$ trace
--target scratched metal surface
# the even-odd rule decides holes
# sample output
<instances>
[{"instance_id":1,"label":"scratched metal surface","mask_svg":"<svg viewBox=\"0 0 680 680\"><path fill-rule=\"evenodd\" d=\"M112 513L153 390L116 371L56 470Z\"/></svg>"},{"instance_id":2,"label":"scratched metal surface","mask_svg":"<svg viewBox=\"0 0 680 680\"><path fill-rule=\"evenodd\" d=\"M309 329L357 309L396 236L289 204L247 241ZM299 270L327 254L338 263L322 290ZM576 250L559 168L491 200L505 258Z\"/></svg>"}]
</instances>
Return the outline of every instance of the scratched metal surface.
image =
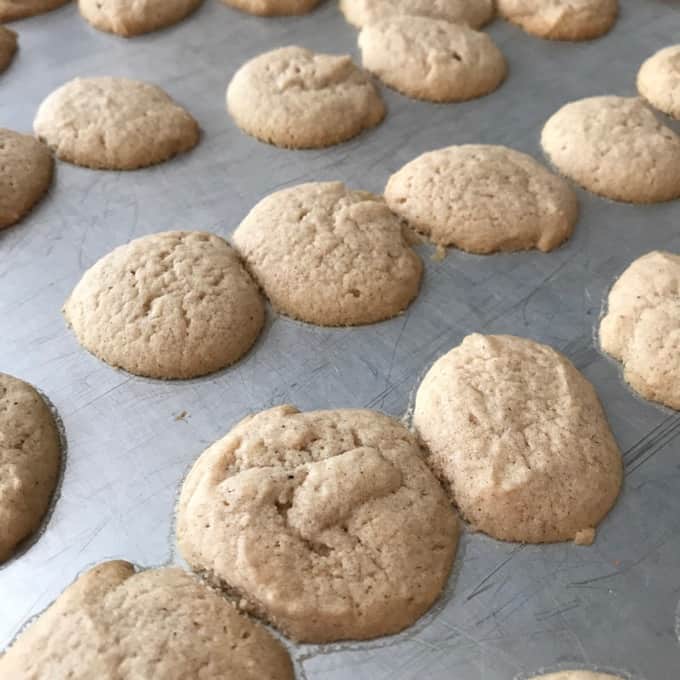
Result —
<instances>
[{"instance_id":1,"label":"scratched metal surface","mask_svg":"<svg viewBox=\"0 0 680 680\"><path fill-rule=\"evenodd\" d=\"M412 101L385 90L390 115L380 127L349 143L324 151L292 152L271 148L239 133L224 112L223 95L230 76L245 59L278 45L297 43L319 50L357 53L354 30L344 22L332 1L304 19L265 20L242 15L210 0L191 18L175 28L128 41L96 32L79 19L75 6L16 24L22 46L14 65L0 79L0 125L29 132L37 105L54 88L72 77L93 74L125 75L157 82L194 113L205 133L196 151L156 168L130 173L96 172L59 163L52 193L25 222L0 234L0 369L37 384L55 404L66 427L68 453L61 494L43 533L29 549L0 569L0 649L84 568L106 558L126 558L146 567L176 561L172 540L173 506L180 479L197 455L246 413L288 401L304 409L345 406L378 408L399 417L406 412L416 382L433 360L472 331L516 333L544 341L564 351L598 388L627 463L624 493L590 549L567 545L520 547L469 534L463 538L455 571L443 602L410 632L377 642L325 647L292 647L300 678L316 679L457 678L464 680L506 680L565 663L619 669L644 680L670 680L680 676L680 651L674 629L680 584L680 415L638 399L623 385L618 366L600 354L593 340L603 294L631 260L655 247L680 251L680 202L641 208L608 202L579 191L583 214L574 237L557 252L474 257L451 251L444 262L431 261L428 247L421 247L427 269L422 294L404 316L365 328L333 330L311 327L269 314L268 327L253 351L234 368L204 379L171 383L139 379L111 369L80 349L60 317L60 306L84 270L112 248L137 236L167 229L208 229L228 237L253 203L277 188L308 180L341 179L356 187L380 192L389 174L423 151L457 142L504 143L540 157L539 131L546 118L567 100L603 93L633 94L636 68L646 56L680 36L678 3L627 0L615 32L603 39L582 45L545 43L497 20L489 29L509 59L511 76L498 93L470 104L436 106Z\"/></svg>"}]
</instances>

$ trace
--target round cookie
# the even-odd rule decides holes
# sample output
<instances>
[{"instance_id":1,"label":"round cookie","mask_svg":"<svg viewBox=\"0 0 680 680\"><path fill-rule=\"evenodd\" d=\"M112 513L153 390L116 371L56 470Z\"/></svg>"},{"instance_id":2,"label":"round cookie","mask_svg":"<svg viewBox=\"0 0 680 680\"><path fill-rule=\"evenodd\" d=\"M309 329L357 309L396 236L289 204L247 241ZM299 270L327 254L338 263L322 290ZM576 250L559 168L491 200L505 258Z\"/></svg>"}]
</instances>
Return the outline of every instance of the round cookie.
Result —
<instances>
[{"instance_id":1,"label":"round cookie","mask_svg":"<svg viewBox=\"0 0 680 680\"><path fill-rule=\"evenodd\" d=\"M586 670L567 670L544 674L546 675L535 676L529 680L624 680L623 678L609 674Z\"/></svg>"},{"instance_id":2,"label":"round cookie","mask_svg":"<svg viewBox=\"0 0 680 680\"><path fill-rule=\"evenodd\" d=\"M366 192L349 190L342 182L302 184L271 194L254 207L235 231L233 241L250 271L277 310L296 319L323 326L343 326L373 323L395 316L404 310L418 294L423 267L420 258L411 247L405 226L389 209L381 198Z\"/></svg>"},{"instance_id":3,"label":"round cookie","mask_svg":"<svg viewBox=\"0 0 680 680\"><path fill-rule=\"evenodd\" d=\"M608 297L608 310L600 324L600 342L603 350L623 363L624 377L631 387L647 399L659 402L680 411L680 255L655 250L635 260L614 284Z\"/></svg>"},{"instance_id":4,"label":"round cookie","mask_svg":"<svg viewBox=\"0 0 680 680\"><path fill-rule=\"evenodd\" d=\"M418 388L412 422L431 452L430 465L449 489L455 504L472 527L497 539L527 543L541 543L574 540L578 543L591 543L595 528L615 502L622 482L622 460L594 388L564 356L547 346L520 337L471 335L433 364Z\"/></svg>"},{"instance_id":5,"label":"round cookie","mask_svg":"<svg viewBox=\"0 0 680 680\"><path fill-rule=\"evenodd\" d=\"M657 109L676 119L680 119L680 45L674 45L658 51L643 63L638 73L637 80L637 87L641 96Z\"/></svg>"},{"instance_id":6,"label":"round cookie","mask_svg":"<svg viewBox=\"0 0 680 680\"><path fill-rule=\"evenodd\" d=\"M263 54L247 62L235 74L227 90L227 109L240 129L260 140L280 147L300 149L326 147L343 142L380 123L385 115L385 108L379 93L368 74L353 63L349 55L316 54L302 47L284 47Z\"/></svg>"},{"instance_id":7,"label":"round cookie","mask_svg":"<svg viewBox=\"0 0 680 680\"><path fill-rule=\"evenodd\" d=\"M506 147L487 145L461 145L436 150L422 155L407 164L389 178L385 191L385 199L392 210L406 219L413 227L439 245L452 245L469 252L481 254L537 248L545 252L552 250L568 239L578 218L579 210L577 198L567 182L550 172L530 156Z\"/></svg>"},{"instance_id":8,"label":"round cookie","mask_svg":"<svg viewBox=\"0 0 680 680\"><path fill-rule=\"evenodd\" d=\"M51 154L46 147L31 136L0 128L0 229L16 223L29 212L47 191L52 181L54 163Z\"/></svg>"},{"instance_id":9,"label":"round cookie","mask_svg":"<svg viewBox=\"0 0 680 680\"><path fill-rule=\"evenodd\" d=\"M203 0L137 0L133 3L128 0L79 0L79 9L82 16L93 26L99 30L116 34L127 37L143 34L167 27L180 21L197 9Z\"/></svg>"},{"instance_id":10,"label":"round cookie","mask_svg":"<svg viewBox=\"0 0 680 680\"><path fill-rule=\"evenodd\" d=\"M189 113L179 106L159 87L139 81L113 77L75 78L56 90L41 103L34 122L34 129L37 136L56 152L57 158L79 165L97 169L132 170L162 162L195 146L199 139L199 126Z\"/></svg>"},{"instance_id":11,"label":"round cookie","mask_svg":"<svg viewBox=\"0 0 680 680\"><path fill-rule=\"evenodd\" d=\"M214 372L235 362L247 352L258 337L264 321L264 304L255 284L243 267L236 253L223 239L209 233L173 231L159 233L137 239L117 248L101 259L85 273L64 306L63 313L82 346L109 364L137 375L167 379L191 378Z\"/></svg>"},{"instance_id":12,"label":"round cookie","mask_svg":"<svg viewBox=\"0 0 680 680\"><path fill-rule=\"evenodd\" d=\"M0 675L5 678L67 678L74 680L97 678L132 680L143 678L222 680L229 678L241 680L294 680L292 665L286 649L260 625L240 614L232 604L193 576L177 568L152 569L136 573L132 564L122 561L108 561L100 564L81 575L38 619L22 632L0 659Z\"/></svg>"},{"instance_id":13,"label":"round cookie","mask_svg":"<svg viewBox=\"0 0 680 680\"><path fill-rule=\"evenodd\" d=\"M177 534L180 551L189 564L241 599L241 605L265 619L295 640L318 643L344 639L366 639L398 632L414 622L429 609L444 587L454 558L458 534L458 522L444 492L423 461L417 440L400 423L379 413L365 410L342 410L301 413L291 406L280 406L247 418L200 456L183 484L178 507Z\"/></svg>"},{"instance_id":14,"label":"round cookie","mask_svg":"<svg viewBox=\"0 0 680 680\"><path fill-rule=\"evenodd\" d=\"M505 78L507 70L505 58L489 36L463 25L425 17L395 15L365 26L358 37L364 67L375 74L387 85L408 96L438 102L467 100L485 95L496 89Z\"/></svg>"},{"instance_id":15,"label":"round cookie","mask_svg":"<svg viewBox=\"0 0 680 680\"><path fill-rule=\"evenodd\" d=\"M476 29L480 28L491 20L495 13L493 0L340 0L339 7L348 22L360 28L379 20L396 15L403 15L422 16L444 20L454 23L466 24Z\"/></svg>"},{"instance_id":16,"label":"round cookie","mask_svg":"<svg viewBox=\"0 0 680 680\"><path fill-rule=\"evenodd\" d=\"M70 1L68 0L0 0L0 23L12 21L45 13L56 9Z\"/></svg>"},{"instance_id":17,"label":"round cookie","mask_svg":"<svg viewBox=\"0 0 680 680\"><path fill-rule=\"evenodd\" d=\"M261 16L282 16L299 15L307 13L311 11L316 7L320 0L221 0L227 5L248 13Z\"/></svg>"},{"instance_id":18,"label":"round cookie","mask_svg":"<svg viewBox=\"0 0 680 680\"><path fill-rule=\"evenodd\" d=\"M17 34L8 28L0 25L0 74L10 65L17 48Z\"/></svg>"},{"instance_id":19,"label":"round cookie","mask_svg":"<svg viewBox=\"0 0 680 680\"><path fill-rule=\"evenodd\" d=\"M680 197L680 135L658 122L655 116L639 99L614 96L601 96L579 100L565 105L548 120L542 131L541 141L544 151L559 171L591 192L616 200L642 204L671 200Z\"/></svg>"},{"instance_id":20,"label":"round cookie","mask_svg":"<svg viewBox=\"0 0 680 680\"><path fill-rule=\"evenodd\" d=\"M569 41L580 41L593 39L602 36L612 28L618 16L618 0L497 0L497 7L499 15L513 23L518 25L528 33L545 39Z\"/></svg>"},{"instance_id":21,"label":"round cookie","mask_svg":"<svg viewBox=\"0 0 680 680\"><path fill-rule=\"evenodd\" d=\"M56 487L59 474L61 455L60 437L50 408L32 386L7 374L0 373L0 563L9 558L20 543L33 534L43 520Z\"/></svg>"}]
</instances>

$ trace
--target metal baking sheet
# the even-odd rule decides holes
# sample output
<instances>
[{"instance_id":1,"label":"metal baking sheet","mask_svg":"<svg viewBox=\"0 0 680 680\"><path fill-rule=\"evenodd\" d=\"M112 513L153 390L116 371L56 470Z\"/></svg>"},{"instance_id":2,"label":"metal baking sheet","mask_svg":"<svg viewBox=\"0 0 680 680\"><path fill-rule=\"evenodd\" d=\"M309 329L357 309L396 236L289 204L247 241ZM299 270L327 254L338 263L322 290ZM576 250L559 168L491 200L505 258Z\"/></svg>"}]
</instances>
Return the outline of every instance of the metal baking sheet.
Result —
<instances>
[{"instance_id":1,"label":"metal baking sheet","mask_svg":"<svg viewBox=\"0 0 680 680\"><path fill-rule=\"evenodd\" d=\"M130 173L98 172L59 163L53 190L26 221L0 233L0 369L32 382L47 394L61 415L69 444L61 494L40 538L0 570L0 648L5 646L26 621L47 606L82 569L107 558L125 558L147 567L177 561L172 535L174 502L181 479L196 456L245 414L287 401L301 408L371 407L402 417L420 377L434 359L473 331L514 333L546 342L564 351L597 387L625 457L627 474L623 494L590 548L565 544L543 547L503 544L479 535L465 534L446 596L422 622L399 636L360 644L291 647L299 676L310 680L389 679L505 680L566 664L617 669L643 680L676 680L680 675L680 650L674 628L680 589L680 414L638 399L623 383L618 366L599 352L594 337L603 298L614 278L637 256L659 247L680 252L680 202L643 207L612 203L579 191L583 214L573 238L558 251L477 257L451 250L442 263L431 259L432 248L420 247L427 270L421 295L404 315L384 323L353 329L322 329L269 314L267 328L253 351L235 367L204 379L168 383L138 378L109 368L80 348L60 317L60 306L85 269L116 246L138 236L167 229L205 229L228 237L251 207L270 191L304 181L334 179L380 193L390 173L423 151L451 144L469 142L505 144L540 157L539 134L545 119L566 101L600 93L634 94L635 74L643 58L680 37L679 3L648 0L624 0L617 28L603 39L581 44L552 43L533 38L499 20L488 29L510 61L509 80L492 96L459 105L430 105L383 91L390 110L384 124L346 144L320 151L297 152L275 149L239 133L224 111L224 92L231 75L244 60L276 46L299 44L321 51L357 53L355 33L330 0L306 18L264 19L247 16L208 0L193 17L173 28L129 41L94 31L79 18L75 5L12 25L19 32L20 53L0 81L0 126L29 132L37 106L50 91L72 77L99 74L122 75L157 82L196 116L204 132L196 150L155 168Z\"/></svg>"}]
</instances>

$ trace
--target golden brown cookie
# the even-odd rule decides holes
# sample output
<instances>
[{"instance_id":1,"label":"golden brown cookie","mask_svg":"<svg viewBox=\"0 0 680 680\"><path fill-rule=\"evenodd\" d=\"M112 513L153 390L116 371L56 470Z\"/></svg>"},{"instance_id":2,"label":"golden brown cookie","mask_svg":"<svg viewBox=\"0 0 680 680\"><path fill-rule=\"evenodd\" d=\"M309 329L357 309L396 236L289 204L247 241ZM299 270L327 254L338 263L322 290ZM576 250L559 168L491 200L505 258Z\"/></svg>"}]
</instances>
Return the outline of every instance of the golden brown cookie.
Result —
<instances>
[{"instance_id":1,"label":"golden brown cookie","mask_svg":"<svg viewBox=\"0 0 680 680\"><path fill-rule=\"evenodd\" d=\"M673 45L660 50L645 61L640 68L637 78L637 87L640 94L655 108L676 119L680 119L680 45Z\"/></svg>"},{"instance_id":2,"label":"golden brown cookie","mask_svg":"<svg viewBox=\"0 0 680 680\"><path fill-rule=\"evenodd\" d=\"M8 67L12 60L17 49L17 34L8 28L0 25L0 74Z\"/></svg>"},{"instance_id":3,"label":"golden brown cookie","mask_svg":"<svg viewBox=\"0 0 680 680\"><path fill-rule=\"evenodd\" d=\"M70 0L0 0L0 23L12 21L45 13L58 8L67 3Z\"/></svg>"}]
</instances>

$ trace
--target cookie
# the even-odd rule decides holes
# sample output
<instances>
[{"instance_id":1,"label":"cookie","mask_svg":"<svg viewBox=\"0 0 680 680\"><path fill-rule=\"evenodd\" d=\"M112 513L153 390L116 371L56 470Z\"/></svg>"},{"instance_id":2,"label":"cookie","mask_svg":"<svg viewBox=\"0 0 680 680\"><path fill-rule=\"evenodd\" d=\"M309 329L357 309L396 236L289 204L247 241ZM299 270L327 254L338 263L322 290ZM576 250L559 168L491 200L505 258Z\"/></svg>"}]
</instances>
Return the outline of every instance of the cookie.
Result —
<instances>
[{"instance_id":1,"label":"cookie","mask_svg":"<svg viewBox=\"0 0 680 680\"><path fill-rule=\"evenodd\" d=\"M526 543L541 543L574 540L579 543L593 542L594 530L615 502L622 482L622 458L593 387L564 356L547 346L519 337L472 335L435 362L417 390L413 424L431 452L430 463L450 492L463 517L476 529L498 539Z\"/></svg>"},{"instance_id":2,"label":"cookie","mask_svg":"<svg viewBox=\"0 0 680 680\"><path fill-rule=\"evenodd\" d=\"M606 673L597 672L586 670L566 670L533 677L531 680L624 680L623 678Z\"/></svg>"},{"instance_id":3,"label":"cookie","mask_svg":"<svg viewBox=\"0 0 680 680\"><path fill-rule=\"evenodd\" d=\"M0 23L12 21L45 13L56 9L70 1L68 0L0 0Z\"/></svg>"},{"instance_id":4,"label":"cookie","mask_svg":"<svg viewBox=\"0 0 680 680\"><path fill-rule=\"evenodd\" d=\"M177 154L191 150L199 141L199 126L190 114L178 105L160 88L143 82L113 77L75 78L56 90L45 99L39 108L34 123L35 134L52 148L61 160L96 169L133 170L165 161Z\"/></svg>"},{"instance_id":5,"label":"cookie","mask_svg":"<svg viewBox=\"0 0 680 680\"><path fill-rule=\"evenodd\" d=\"M339 6L347 21L360 28L379 20L397 15L423 16L455 23L467 24L473 28L480 28L491 20L495 13L493 0L340 0Z\"/></svg>"},{"instance_id":6,"label":"cookie","mask_svg":"<svg viewBox=\"0 0 680 680\"><path fill-rule=\"evenodd\" d=\"M152 569L136 573L132 564L122 561L108 561L100 564L81 575L46 611L23 632L0 659L0 675L5 678L67 678L74 680L105 678L120 680L135 680L143 678L222 680L229 678L241 680L293 680L292 664L285 648L261 626L240 614L233 605L194 577L177 568Z\"/></svg>"},{"instance_id":7,"label":"cookie","mask_svg":"<svg viewBox=\"0 0 680 680\"><path fill-rule=\"evenodd\" d=\"M346 326L372 323L392 317L406 309L418 293L422 274L422 262L411 246L408 232L403 224L389 209L381 198L366 192L350 190L340 182L302 184L271 194L255 206L241 223L233 236L234 245L244 259L249 270L277 310L296 319L323 326Z\"/></svg>"},{"instance_id":8,"label":"cookie","mask_svg":"<svg viewBox=\"0 0 680 680\"><path fill-rule=\"evenodd\" d=\"M497 0L497 9L500 16L519 26L528 33L546 39L568 41L580 41L594 39L607 33L615 23L618 15L618 0Z\"/></svg>"},{"instance_id":9,"label":"cookie","mask_svg":"<svg viewBox=\"0 0 680 680\"><path fill-rule=\"evenodd\" d=\"M408 220L413 227L439 245L451 245L469 252L482 254L536 248L545 252L556 248L571 235L579 213L577 198L567 182L550 172L530 156L506 147L487 145L461 145L436 150L422 155L410 162L390 177L385 190L386 201L393 211Z\"/></svg>"},{"instance_id":10,"label":"cookie","mask_svg":"<svg viewBox=\"0 0 680 680\"><path fill-rule=\"evenodd\" d=\"M623 364L624 377L634 390L647 399L658 402L680 411L680 255L655 250L634 261L614 284L608 297L608 310L600 324L600 341L602 349Z\"/></svg>"},{"instance_id":11,"label":"cookie","mask_svg":"<svg viewBox=\"0 0 680 680\"><path fill-rule=\"evenodd\" d=\"M463 25L425 17L395 15L364 26L359 36L359 41L364 67L375 74L387 85L408 96L437 102L462 101L486 95L496 89L506 77L507 67L503 55L489 36Z\"/></svg>"},{"instance_id":12,"label":"cookie","mask_svg":"<svg viewBox=\"0 0 680 680\"><path fill-rule=\"evenodd\" d=\"M241 599L242 606L273 624L295 640L319 643L345 639L366 639L398 632L415 622L435 602L446 582L455 553L458 534L457 519L443 491L422 460L419 445L410 432L397 421L374 411L352 410L301 412L291 406L280 406L246 418L200 456L183 484L178 507L177 534L180 551L189 564Z\"/></svg>"},{"instance_id":13,"label":"cookie","mask_svg":"<svg viewBox=\"0 0 680 680\"><path fill-rule=\"evenodd\" d=\"M0 128L0 229L14 224L24 217L45 194L52 182L53 170L53 159L48 149L31 136Z\"/></svg>"},{"instance_id":14,"label":"cookie","mask_svg":"<svg viewBox=\"0 0 680 680\"><path fill-rule=\"evenodd\" d=\"M44 400L32 386L14 377L0 373L0 563L9 558L19 544L36 531L45 515L57 484L61 455L60 439L53 415Z\"/></svg>"},{"instance_id":15,"label":"cookie","mask_svg":"<svg viewBox=\"0 0 680 680\"><path fill-rule=\"evenodd\" d=\"M203 0L137 0L133 2L126 0L79 0L79 9L81 14L91 25L99 30L116 34L127 37L143 34L167 27L180 21L197 9Z\"/></svg>"},{"instance_id":16,"label":"cookie","mask_svg":"<svg viewBox=\"0 0 680 680\"><path fill-rule=\"evenodd\" d=\"M0 74L10 65L17 48L17 34L13 31L3 26L0 26Z\"/></svg>"},{"instance_id":17,"label":"cookie","mask_svg":"<svg viewBox=\"0 0 680 680\"><path fill-rule=\"evenodd\" d=\"M320 0L222 0L225 4L250 14L262 16L280 16L299 15L307 13L314 9Z\"/></svg>"},{"instance_id":18,"label":"cookie","mask_svg":"<svg viewBox=\"0 0 680 680\"><path fill-rule=\"evenodd\" d=\"M64 306L63 313L81 345L103 361L137 375L167 379L192 378L210 373L234 363L248 351L258 337L264 321L264 304L255 284L243 267L235 251L222 238L208 233L175 231L155 234L137 239L116 249L101 259L85 273Z\"/></svg>"},{"instance_id":19,"label":"cookie","mask_svg":"<svg viewBox=\"0 0 680 680\"><path fill-rule=\"evenodd\" d=\"M317 54L300 47L284 47L261 55L247 62L235 74L227 89L227 109L240 129L260 140L280 147L300 149L326 147L343 142L380 123L385 115L385 108L379 93L368 74L353 63L350 56Z\"/></svg>"},{"instance_id":20,"label":"cookie","mask_svg":"<svg viewBox=\"0 0 680 680\"><path fill-rule=\"evenodd\" d=\"M637 87L641 96L657 109L676 119L680 119L680 45L674 45L660 50L642 64L637 77Z\"/></svg>"},{"instance_id":21,"label":"cookie","mask_svg":"<svg viewBox=\"0 0 680 680\"><path fill-rule=\"evenodd\" d=\"M579 100L565 105L548 120L542 131L541 141L544 151L559 171L589 191L614 200L643 204L670 200L680 197L680 137L674 131L658 122L655 116L639 99L614 96L601 96Z\"/></svg>"}]
</instances>

